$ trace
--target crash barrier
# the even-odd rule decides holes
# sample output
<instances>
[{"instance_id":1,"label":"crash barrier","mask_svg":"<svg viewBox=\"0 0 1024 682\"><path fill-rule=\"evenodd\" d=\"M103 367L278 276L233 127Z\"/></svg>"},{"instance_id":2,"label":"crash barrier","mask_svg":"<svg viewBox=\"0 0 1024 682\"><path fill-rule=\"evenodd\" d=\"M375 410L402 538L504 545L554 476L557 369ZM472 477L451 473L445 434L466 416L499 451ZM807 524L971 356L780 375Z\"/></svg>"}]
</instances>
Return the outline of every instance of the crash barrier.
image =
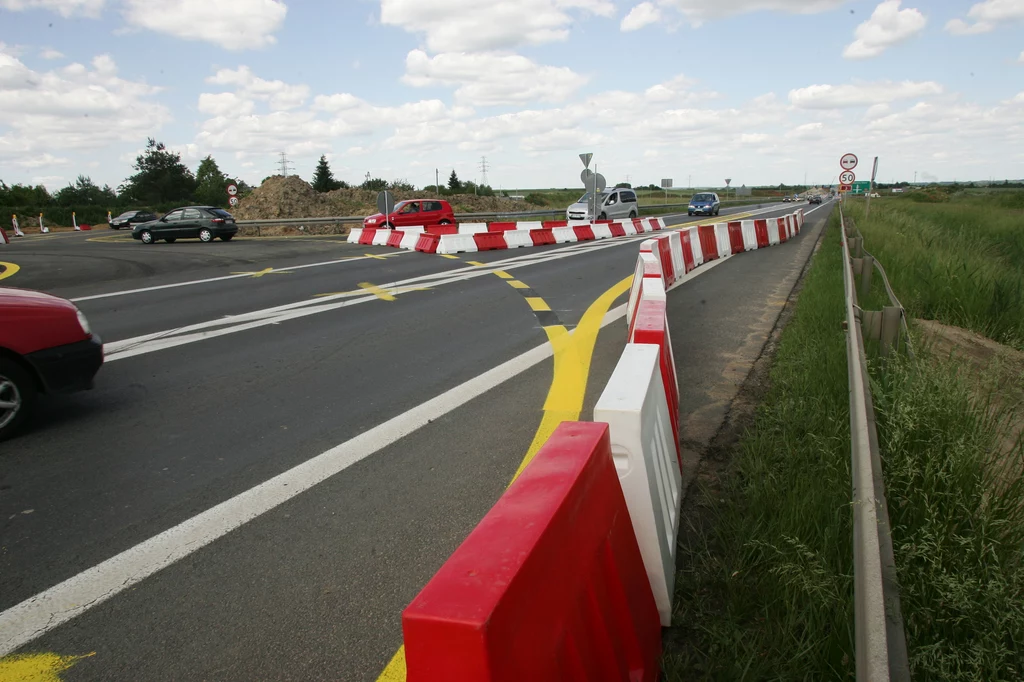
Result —
<instances>
[{"instance_id":1,"label":"crash barrier","mask_svg":"<svg viewBox=\"0 0 1024 682\"><path fill-rule=\"evenodd\" d=\"M618 478L607 424L562 422L527 467L402 614L407 681L412 682L505 682L620 681L654 682L660 673L661 635L658 612Z\"/></svg>"},{"instance_id":2,"label":"crash barrier","mask_svg":"<svg viewBox=\"0 0 1024 682\"><path fill-rule=\"evenodd\" d=\"M0 245L5 245L11 243L6 232L3 228L0 228Z\"/></svg>"}]
</instances>

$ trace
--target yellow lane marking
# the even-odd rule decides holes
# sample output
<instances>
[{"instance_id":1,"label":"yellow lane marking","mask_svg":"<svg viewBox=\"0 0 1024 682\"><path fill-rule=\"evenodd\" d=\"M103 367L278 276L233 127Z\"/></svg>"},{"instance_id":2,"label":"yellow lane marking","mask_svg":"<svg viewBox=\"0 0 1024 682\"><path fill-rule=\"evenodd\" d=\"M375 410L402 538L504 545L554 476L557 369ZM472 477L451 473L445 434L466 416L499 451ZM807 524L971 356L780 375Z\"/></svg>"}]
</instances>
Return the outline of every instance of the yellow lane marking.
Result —
<instances>
[{"instance_id":1,"label":"yellow lane marking","mask_svg":"<svg viewBox=\"0 0 1024 682\"><path fill-rule=\"evenodd\" d=\"M466 262L470 265L481 267L487 266L485 265L487 264L481 262L475 261L468 261Z\"/></svg>"},{"instance_id":2,"label":"yellow lane marking","mask_svg":"<svg viewBox=\"0 0 1024 682\"><path fill-rule=\"evenodd\" d=\"M532 311L550 311L551 309L549 305L540 297L526 297L525 299Z\"/></svg>"},{"instance_id":3,"label":"yellow lane marking","mask_svg":"<svg viewBox=\"0 0 1024 682\"><path fill-rule=\"evenodd\" d=\"M393 256L401 255L401 253L376 254L366 253L364 257L375 259L384 260L390 257L395 257Z\"/></svg>"},{"instance_id":4,"label":"yellow lane marking","mask_svg":"<svg viewBox=\"0 0 1024 682\"><path fill-rule=\"evenodd\" d=\"M518 280L509 280L508 283L511 287L518 289L527 289L530 287L523 282Z\"/></svg>"},{"instance_id":5,"label":"yellow lane marking","mask_svg":"<svg viewBox=\"0 0 1024 682\"><path fill-rule=\"evenodd\" d=\"M448 254L440 254L442 258L453 259L459 259L459 257L454 255Z\"/></svg>"},{"instance_id":6,"label":"yellow lane marking","mask_svg":"<svg viewBox=\"0 0 1024 682\"><path fill-rule=\"evenodd\" d=\"M561 422L578 420L582 410L594 347L604 317L616 299L631 288L633 278L632 274L611 287L588 307L576 329L570 334L561 325L544 328L554 351L554 369L552 379L544 405L544 413L530 446L509 485L522 473L556 428ZM376 682L406 682L406 662L403 644L379 676Z\"/></svg>"},{"instance_id":7,"label":"yellow lane marking","mask_svg":"<svg viewBox=\"0 0 1024 682\"><path fill-rule=\"evenodd\" d=\"M379 287L368 282L362 282L357 285L368 292L373 294L382 300L387 301L394 301L396 300L395 296L382 289Z\"/></svg>"},{"instance_id":8,"label":"yellow lane marking","mask_svg":"<svg viewBox=\"0 0 1024 682\"><path fill-rule=\"evenodd\" d=\"M75 665L79 660L94 656L95 652L80 656L62 656L50 653L19 655L13 655L0 659L0 680L15 682L60 682L60 674Z\"/></svg>"},{"instance_id":9,"label":"yellow lane marking","mask_svg":"<svg viewBox=\"0 0 1024 682\"><path fill-rule=\"evenodd\" d=\"M232 275L250 275L254 278L260 278L268 274L294 274L286 269L276 270L273 268L267 268L263 270L252 272L231 272Z\"/></svg>"},{"instance_id":10,"label":"yellow lane marking","mask_svg":"<svg viewBox=\"0 0 1024 682\"><path fill-rule=\"evenodd\" d=\"M0 261L0 280L8 278L16 274L20 270L20 266L14 263Z\"/></svg>"},{"instance_id":11,"label":"yellow lane marking","mask_svg":"<svg viewBox=\"0 0 1024 682\"><path fill-rule=\"evenodd\" d=\"M492 273L500 278L508 280L514 278L513 275L501 270L496 270Z\"/></svg>"}]
</instances>

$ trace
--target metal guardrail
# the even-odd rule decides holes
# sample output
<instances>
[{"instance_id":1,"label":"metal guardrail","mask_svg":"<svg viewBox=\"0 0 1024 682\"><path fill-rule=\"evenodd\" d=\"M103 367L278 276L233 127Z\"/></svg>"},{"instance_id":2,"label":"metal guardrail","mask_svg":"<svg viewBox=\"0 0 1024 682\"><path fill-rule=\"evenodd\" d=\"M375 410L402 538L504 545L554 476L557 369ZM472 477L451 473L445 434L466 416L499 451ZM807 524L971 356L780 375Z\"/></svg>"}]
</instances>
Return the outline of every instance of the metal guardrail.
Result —
<instances>
[{"instance_id":1,"label":"metal guardrail","mask_svg":"<svg viewBox=\"0 0 1024 682\"><path fill-rule=\"evenodd\" d=\"M845 300L850 409L852 490L854 523L854 562L856 679L860 682L908 682L910 678L908 655L897 580L874 411L868 375L862 324L873 329L857 303L854 260L851 255L851 241L856 250L862 249L863 237L849 235L846 219L840 205ZM898 318L889 316L881 328L893 328L892 319L905 320L905 315L894 296L882 269L887 290L898 308ZM862 259L861 269L869 284L871 270ZM897 323L894 328L898 337L901 326Z\"/></svg>"},{"instance_id":2,"label":"metal guardrail","mask_svg":"<svg viewBox=\"0 0 1024 682\"><path fill-rule=\"evenodd\" d=\"M365 215L345 216L243 220L236 220L236 224L240 226L284 226L357 223L362 226ZM547 216L554 216L558 218L565 218L565 208L558 209L514 212L480 212L455 214L456 221L489 219L502 220L521 218L535 218ZM678 209L686 210L688 203L674 203L672 204L646 205L639 207L641 211L657 211ZM752 205L756 203L760 207L765 204L779 203L771 200L731 203L730 206Z\"/></svg>"}]
</instances>

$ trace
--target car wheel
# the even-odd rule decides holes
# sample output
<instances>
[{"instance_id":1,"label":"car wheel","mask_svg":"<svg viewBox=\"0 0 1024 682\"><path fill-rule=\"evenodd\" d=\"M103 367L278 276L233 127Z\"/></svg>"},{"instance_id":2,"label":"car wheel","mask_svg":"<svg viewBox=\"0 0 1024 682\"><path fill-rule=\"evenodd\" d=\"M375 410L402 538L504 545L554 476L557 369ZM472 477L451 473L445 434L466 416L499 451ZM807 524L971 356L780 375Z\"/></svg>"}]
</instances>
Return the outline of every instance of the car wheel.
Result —
<instances>
[{"instance_id":1,"label":"car wheel","mask_svg":"<svg viewBox=\"0 0 1024 682\"><path fill-rule=\"evenodd\" d=\"M717 216L720 215L720 208L716 208L713 214Z\"/></svg>"},{"instance_id":2,"label":"car wheel","mask_svg":"<svg viewBox=\"0 0 1024 682\"><path fill-rule=\"evenodd\" d=\"M140 240L145 244L151 244L155 241L152 233L148 230L143 230L140 234Z\"/></svg>"},{"instance_id":3,"label":"car wheel","mask_svg":"<svg viewBox=\"0 0 1024 682\"><path fill-rule=\"evenodd\" d=\"M37 393L37 388L33 378L23 367L10 359L0 358L0 441L5 440L16 432L23 424L30 414L34 405Z\"/></svg>"},{"instance_id":4,"label":"car wheel","mask_svg":"<svg viewBox=\"0 0 1024 682\"><path fill-rule=\"evenodd\" d=\"M170 244L175 242L176 240L176 238L168 238L164 240Z\"/></svg>"},{"instance_id":5,"label":"car wheel","mask_svg":"<svg viewBox=\"0 0 1024 682\"><path fill-rule=\"evenodd\" d=\"M119 226L115 226L111 225L111 229L115 230L119 230L120 228Z\"/></svg>"},{"instance_id":6,"label":"car wheel","mask_svg":"<svg viewBox=\"0 0 1024 682\"><path fill-rule=\"evenodd\" d=\"M692 217L694 215L692 211L688 211L688 216Z\"/></svg>"},{"instance_id":7,"label":"car wheel","mask_svg":"<svg viewBox=\"0 0 1024 682\"><path fill-rule=\"evenodd\" d=\"M450 223L451 222L446 219L443 219L439 221L440 226L441 225L449 225Z\"/></svg>"},{"instance_id":8,"label":"car wheel","mask_svg":"<svg viewBox=\"0 0 1024 682\"><path fill-rule=\"evenodd\" d=\"M599 216L598 220L606 220L607 218L606 214L602 212Z\"/></svg>"},{"instance_id":9,"label":"car wheel","mask_svg":"<svg viewBox=\"0 0 1024 682\"><path fill-rule=\"evenodd\" d=\"M629 215L630 220L631 219L635 219L637 217L637 213L635 211L631 211Z\"/></svg>"},{"instance_id":10,"label":"car wheel","mask_svg":"<svg viewBox=\"0 0 1024 682\"><path fill-rule=\"evenodd\" d=\"M232 240L233 235L224 235L220 237L221 240L227 242Z\"/></svg>"},{"instance_id":11,"label":"car wheel","mask_svg":"<svg viewBox=\"0 0 1024 682\"><path fill-rule=\"evenodd\" d=\"M199 237L200 241L205 242L209 242L213 240L213 235L212 231L208 228L202 228L199 232Z\"/></svg>"}]
</instances>

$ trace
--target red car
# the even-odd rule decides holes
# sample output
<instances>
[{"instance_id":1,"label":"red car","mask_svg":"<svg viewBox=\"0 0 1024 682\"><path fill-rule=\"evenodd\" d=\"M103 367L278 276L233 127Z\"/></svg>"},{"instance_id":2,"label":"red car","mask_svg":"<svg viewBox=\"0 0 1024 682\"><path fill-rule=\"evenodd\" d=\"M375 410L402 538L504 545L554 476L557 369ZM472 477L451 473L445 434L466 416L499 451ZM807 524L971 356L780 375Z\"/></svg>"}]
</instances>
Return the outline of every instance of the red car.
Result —
<instances>
[{"instance_id":1,"label":"red car","mask_svg":"<svg viewBox=\"0 0 1024 682\"><path fill-rule=\"evenodd\" d=\"M364 219L364 227L369 228L396 229L414 226L429 226L455 224L454 214L448 201L432 199L422 200L408 200L399 202L394 206L394 211L385 218L383 214L377 213Z\"/></svg>"},{"instance_id":2,"label":"red car","mask_svg":"<svg viewBox=\"0 0 1024 682\"><path fill-rule=\"evenodd\" d=\"M70 301L36 291L0 287L0 442L13 434L28 420L39 393L72 391L92 388L94 377L103 362L103 349L101 339L91 331L85 316Z\"/></svg>"}]
</instances>

